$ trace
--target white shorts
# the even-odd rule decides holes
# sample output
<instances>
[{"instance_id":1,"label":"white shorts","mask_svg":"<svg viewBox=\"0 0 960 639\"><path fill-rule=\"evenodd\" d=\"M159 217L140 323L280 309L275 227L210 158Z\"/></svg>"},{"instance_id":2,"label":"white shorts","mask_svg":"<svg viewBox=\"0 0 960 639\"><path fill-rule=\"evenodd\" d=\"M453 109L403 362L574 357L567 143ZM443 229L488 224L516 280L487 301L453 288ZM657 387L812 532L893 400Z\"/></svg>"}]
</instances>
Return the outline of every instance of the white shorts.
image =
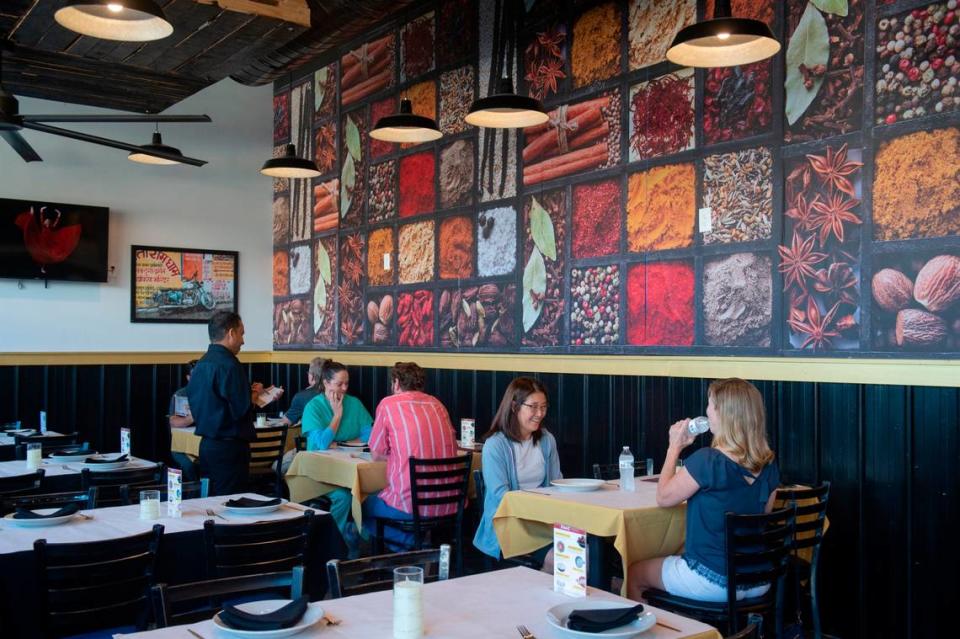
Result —
<instances>
[{"instance_id":1,"label":"white shorts","mask_svg":"<svg viewBox=\"0 0 960 639\"><path fill-rule=\"evenodd\" d=\"M662 567L661 576L666 591L671 594L700 601L721 603L727 600L727 591L725 586L720 586L693 570L681 556L669 556L664 559ZM762 596L770 589L770 584L765 584L744 590L737 590L737 600L748 599Z\"/></svg>"}]
</instances>

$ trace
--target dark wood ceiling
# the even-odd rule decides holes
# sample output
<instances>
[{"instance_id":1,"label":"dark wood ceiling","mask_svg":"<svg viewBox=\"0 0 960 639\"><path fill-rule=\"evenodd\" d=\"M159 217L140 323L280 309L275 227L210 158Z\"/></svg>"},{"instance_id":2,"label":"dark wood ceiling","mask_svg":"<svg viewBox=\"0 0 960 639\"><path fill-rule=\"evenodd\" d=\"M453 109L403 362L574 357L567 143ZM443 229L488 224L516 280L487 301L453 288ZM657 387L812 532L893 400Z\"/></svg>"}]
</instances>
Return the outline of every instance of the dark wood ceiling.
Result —
<instances>
[{"instance_id":1,"label":"dark wood ceiling","mask_svg":"<svg viewBox=\"0 0 960 639\"><path fill-rule=\"evenodd\" d=\"M81 36L58 25L52 16L67 0L0 0L0 40L5 40L1 81L9 92L18 95L145 113L158 113L198 91L229 76L247 85L262 85L281 77L320 55L355 38L381 20L414 2L405 0L157 0L174 27L174 33L163 40L145 43L116 42ZM301 4L310 10L283 14L284 7Z\"/></svg>"}]
</instances>

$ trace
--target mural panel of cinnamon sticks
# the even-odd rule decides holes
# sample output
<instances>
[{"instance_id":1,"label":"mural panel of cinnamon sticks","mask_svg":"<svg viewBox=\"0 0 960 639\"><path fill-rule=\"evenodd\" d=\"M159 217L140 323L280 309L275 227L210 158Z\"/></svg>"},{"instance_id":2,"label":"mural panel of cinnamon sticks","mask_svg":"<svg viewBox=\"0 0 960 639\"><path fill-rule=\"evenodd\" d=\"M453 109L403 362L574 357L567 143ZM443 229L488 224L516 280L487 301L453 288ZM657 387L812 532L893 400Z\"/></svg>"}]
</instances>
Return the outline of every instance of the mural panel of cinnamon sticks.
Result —
<instances>
[{"instance_id":1,"label":"mural panel of cinnamon sticks","mask_svg":"<svg viewBox=\"0 0 960 639\"><path fill-rule=\"evenodd\" d=\"M543 100L548 122L495 137L463 122L472 102L490 91L492 45L501 41L493 3L487 0L433 0L304 65L274 90L274 154L292 141L323 173L313 180L274 180L272 214L275 347L280 348L583 354L820 355L834 357L956 357L960 344L960 16L954 0L879 2L864 0L732 0L733 13L766 22L783 45L776 58L743 66L696 70L670 64L665 52L680 28L714 15L714 0L529 1L510 65L517 93ZM412 145L373 141L368 134L380 118L396 112L402 98L411 100L414 112L435 119L444 136L436 142Z\"/></svg>"}]
</instances>

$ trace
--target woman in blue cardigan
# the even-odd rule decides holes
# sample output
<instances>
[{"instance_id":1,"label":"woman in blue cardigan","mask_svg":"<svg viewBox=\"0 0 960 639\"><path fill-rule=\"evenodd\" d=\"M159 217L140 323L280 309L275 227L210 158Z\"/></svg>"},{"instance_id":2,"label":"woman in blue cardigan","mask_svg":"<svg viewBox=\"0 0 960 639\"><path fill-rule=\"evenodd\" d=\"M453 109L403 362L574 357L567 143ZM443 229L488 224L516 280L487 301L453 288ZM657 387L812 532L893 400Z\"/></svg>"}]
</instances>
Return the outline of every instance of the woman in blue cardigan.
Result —
<instances>
[{"instance_id":1,"label":"woman in blue cardigan","mask_svg":"<svg viewBox=\"0 0 960 639\"><path fill-rule=\"evenodd\" d=\"M509 491L549 486L551 481L562 477L555 439L542 425L548 409L546 388L538 381L528 377L518 377L512 381L506 390L483 447L482 458L482 470L485 487L483 515L474 539L474 545L484 553L496 559L500 559L501 549L492 524L493 517L504 494ZM549 553L553 545L548 545L532 554L551 565Z\"/></svg>"}]
</instances>

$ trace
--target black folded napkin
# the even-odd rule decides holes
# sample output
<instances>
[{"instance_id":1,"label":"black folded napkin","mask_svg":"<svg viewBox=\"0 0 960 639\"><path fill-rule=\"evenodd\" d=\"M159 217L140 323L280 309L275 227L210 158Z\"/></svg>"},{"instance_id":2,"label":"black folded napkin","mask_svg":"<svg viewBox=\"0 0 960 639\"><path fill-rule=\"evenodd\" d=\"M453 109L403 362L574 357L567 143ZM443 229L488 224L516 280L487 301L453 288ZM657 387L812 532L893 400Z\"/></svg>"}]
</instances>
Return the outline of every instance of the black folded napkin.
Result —
<instances>
[{"instance_id":1,"label":"black folded napkin","mask_svg":"<svg viewBox=\"0 0 960 639\"><path fill-rule=\"evenodd\" d=\"M233 606L227 606L220 613L220 620L229 627L236 630L257 631L277 630L291 627L297 624L304 615L308 606L308 596L303 596L268 614L254 614L242 611Z\"/></svg>"},{"instance_id":2,"label":"black folded napkin","mask_svg":"<svg viewBox=\"0 0 960 639\"><path fill-rule=\"evenodd\" d=\"M72 503L64 506L52 513L44 515L23 507L17 507L13 519L42 519L58 517L75 514L80 510L80 504Z\"/></svg>"},{"instance_id":3,"label":"black folded napkin","mask_svg":"<svg viewBox=\"0 0 960 639\"><path fill-rule=\"evenodd\" d=\"M567 620L567 625L569 629L583 632L598 633L632 623L643 612L643 604L638 604L632 607L604 609L576 610L570 613Z\"/></svg>"},{"instance_id":4,"label":"black folded napkin","mask_svg":"<svg viewBox=\"0 0 960 639\"><path fill-rule=\"evenodd\" d=\"M245 497L230 500L225 503L226 506L236 508L249 508L270 506L282 504L281 498L277 498L266 500L261 500Z\"/></svg>"},{"instance_id":5,"label":"black folded napkin","mask_svg":"<svg viewBox=\"0 0 960 639\"><path fill-rule=\"evenodd\" d=\"M91 457L85 460L85 463L97 464L100 463L114 463L126 461L128 460L128 454L124 454L112 459L104 458L103 457L99 458Z\"/></svg>"},{"instance_id":6,"label":"black folded napkin","mask_svg":"<svg viewBox=\"0 0 960 639\"><path fill-rule=\"evenodd\" d=\"M56 450L50 452L49 456L54 457L73 456L87 454L93 455L97 451L91 451L87 446L81 447Z\"/></svg>"}]
</instances>

